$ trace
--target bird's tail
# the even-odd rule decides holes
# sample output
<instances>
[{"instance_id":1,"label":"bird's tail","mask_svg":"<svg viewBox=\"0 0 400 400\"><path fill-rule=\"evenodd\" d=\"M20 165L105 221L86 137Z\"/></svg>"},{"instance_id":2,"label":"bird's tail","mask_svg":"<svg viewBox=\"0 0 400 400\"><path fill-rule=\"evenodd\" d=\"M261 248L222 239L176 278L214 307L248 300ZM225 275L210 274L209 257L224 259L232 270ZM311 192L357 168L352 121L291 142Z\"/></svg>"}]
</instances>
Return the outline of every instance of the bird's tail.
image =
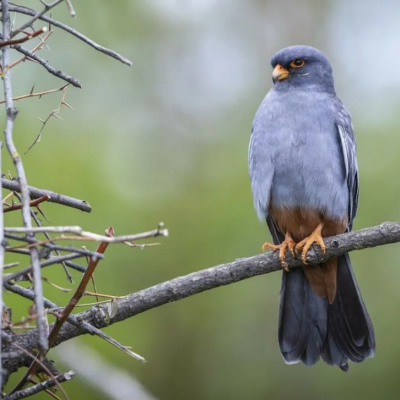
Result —
<instances>
[{"instance_id":1,"label":"bird's tail","mask_svg":"<svg viewBox=\"0 0 400 400\"><path fill-rule=\"evenodd\" d=\"M279 325L279 344L285 363L296 363L300 361L309 366L314 364L321 358L329 364L339 366L342 370L347 371L348 367L347 361L360 362L374 355L375 345L374 330L352 270L349 256L345 254L337 258L337 292L332 304L328 303L328 298L319 297L311 287L302 268L297 268L283 274L280 296Z\"/></svg>"}]
</instances>

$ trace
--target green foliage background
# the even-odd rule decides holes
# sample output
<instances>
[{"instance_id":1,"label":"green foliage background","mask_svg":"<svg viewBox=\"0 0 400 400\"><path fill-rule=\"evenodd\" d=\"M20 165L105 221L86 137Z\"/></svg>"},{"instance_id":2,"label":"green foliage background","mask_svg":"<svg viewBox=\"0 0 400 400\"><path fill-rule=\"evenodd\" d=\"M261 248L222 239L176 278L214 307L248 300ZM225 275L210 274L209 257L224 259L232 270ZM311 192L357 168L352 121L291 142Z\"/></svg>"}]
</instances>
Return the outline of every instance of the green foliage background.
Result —
<instances>
[{"instance_id":1,"label":"green foliage background","mask_svg":"<svg viewBox=\"0 0 400 400\"><path fill-rule=\"evenodd\" d=\"M278 48L303 42L321 48L333 62L339 95L351 109L357 134L359 165L361 173L361 197L356 229L400 218L398 172L399 168L398 91L382 87L368 91L369 81L357 56L367 44L354 48L354 57L341 56L341 43L336 40L331 27L341 2L250 1L246 2L178 1L117 1L74 2L78 17L71 21L63 4L51 13L106 47L111 47L133 61L130 68L98 52L58 29L49 40L50 51L43 49L39 55L80 80L84 89L68 88L67 101L75 110L62 109L63 122L53 118L45 129L41 142L22 158L31 184L85 199L94 207L91 215L49 204L43 207L54 225L77 225L99 233L112 224L119 235L152 229L162 220L170 230L170 238L160 240L162 245L141 251L117 244L107 250L106 260L99 265L96 277L99 292L124 295L193 271L258 253L263 242L269 238L266 226L258 223L253 207L247 173L247 152L252 116L270 85L269 58ZM400 350L399 246L392 245L351 254L355 271L376 330L377 352L374 359L352 366L348 375L321 363L309 369L302 365L286 366L280 356L276 338L280 273L254 278L155 309L107 329L108 333L148 359L146 365L135 361L94 337L77 338L109 361L110 370L116 365L136 377L152 393L161 400L248 399L351 399L397 399L400 388L398 373ZM16 103L20 111L13 136L21 153L35 138L41 126L36 117L46 117L57 105L60 94ZM34 82L36 91L50 89L62 84L39 66L27 62L13 69L14 96L28 92ZM107 399L78 376L65 386L71 399ZM60 268L53 267L43 274L63 287L71 287ZM27 313L29 302L17 302L11 294L4 301L14 308L15 319ZM378 75L385 44L383 40L370 59ZM45 285L45 294L63 305L69 297ZM2 169L14 173L12 164L4 160ZM7 216L7 223L19 223L19 215ZM360 69L361 75L351 73Z\"/></svg>"}]
</instances>

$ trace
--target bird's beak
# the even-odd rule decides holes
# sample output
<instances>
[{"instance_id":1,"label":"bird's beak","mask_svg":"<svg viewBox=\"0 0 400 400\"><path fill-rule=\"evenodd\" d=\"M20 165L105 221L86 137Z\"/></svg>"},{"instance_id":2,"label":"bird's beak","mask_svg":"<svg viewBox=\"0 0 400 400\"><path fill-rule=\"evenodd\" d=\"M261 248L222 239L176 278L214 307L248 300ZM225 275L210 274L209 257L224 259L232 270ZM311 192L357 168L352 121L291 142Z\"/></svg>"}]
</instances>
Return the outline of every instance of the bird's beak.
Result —
<instances>
[{"instance_id":1,"label":"bird's beak","mask_svg":"<svg viewBox=\"0 0 400 400\"><path fill-rule=\"evenodd\" d=\"M280 81L286 79L289 75L289 71L283 67L279 64L277 64L272 73L273 82Z\"/></svg>"}]
</instances>

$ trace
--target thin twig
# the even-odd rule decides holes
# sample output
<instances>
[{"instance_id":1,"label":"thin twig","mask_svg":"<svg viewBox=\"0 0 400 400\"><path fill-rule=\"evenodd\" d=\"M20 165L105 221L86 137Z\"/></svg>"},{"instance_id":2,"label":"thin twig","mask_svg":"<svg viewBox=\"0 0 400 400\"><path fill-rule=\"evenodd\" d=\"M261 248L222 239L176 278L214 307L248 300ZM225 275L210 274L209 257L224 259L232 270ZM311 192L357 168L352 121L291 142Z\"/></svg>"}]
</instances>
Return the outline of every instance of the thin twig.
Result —
<instances>
[{"instance_id":1,"label":"thin twig","mask_svg":"<svg viewBox=\"0 0 400 400\"><path fill-rule=\"evenodd\" d=\"M131 351L128 347L120 343L99 329L90 324L76 316L72 314L67 317L67 322L74 326L78 329L92 335L96 335L130 356L141 361L145 361L145 359L139 355ZM24 288L18 285L14 284L5 284L5 288L10 291L30 300L34 300L34 295L31 289ZM44 299L45 307L51 310L62 310L63 308L45 298ZM53 347L58 344L59 339L57 338L55 343L53 343ZM58 313L55 315L58 316Z\"/></svg>"},{"instance_id":2,"label":"thin twig","mask_svg":"<svg viewBox=\"0 0 400 400\"><path fill-rule=\"evenodd\" d=\"M81 257L84 255L77 253L73 253L71 254L70 254L59 256L49 258L49 259L39 263L39 268L43 268L66 261L76 259ZM3 283L7 283L12 281L15 280L20 277L28 274L35 270L33 270L33 266L30 266L24 269L8 275L3 278Z\"/></svg>"},{"instance_id":3,"label":"thin twig","mask_svg":"<svg viewBox=\"0 0 400 400\"><path fill-rule=\"evenodd\" d=\"M71 17L75 17L76 15L76 13L73 7L71 0L65 0L65 4L66 3Z\"/></svg>"},{"instance_id":4,"label":"thin twig","mask_svg":"<svg viewBox=\"0 0 400 400\"><path fill-rule=\"evenodd\" d=\"M41 49L46 43L46 41L49 37L54 31L53 30L49 30L43 38L39 37L41 41L40 42L40 43L35 46L31 51L31 53L35 53L37 51L41 50ZM24 56L10 64L10 68L12 68L28 59L27 56Z\"/></svg>"},{"instance_id":5,"label":"thin twig","mask_svg":"<svg viewBox=\"0 0 400 400\"><path fill-rule=\"evenodd\" d=\"M4 253L5 251L3 243L4 241L4 223L3 206L3 202L1 202L0 207L0 280L3 275L4 265ZM9 14L2 12L3 37L8 37L9 31ZM9 46L2 47L2 64L5 70L10 60L9 55ZM2 356L1 352L2 346L2 339L0 334L0 392L2 391L3 383L3 379ZM6 130L12 130L13 126L12 111L10 114L7 106L6 115ZM2 281L0 281L0 317L2 320L3 312L3 288ZM1 167L2 155L0 150L0 174L1 176ZM6 81L4 81L4 92L6 95ZM0 149L3 147L3 143L4 142L0 141ZM2 191L0 188L0 195L2 199ZM5 11L8 4L6 2ZM8 75L9 77L9 70Z\"/></svg>"},{"instance_id":6,"label":"thin twig","mask_svg":"<svg viewBox=\"0 0 400 400\"><path fill-rule=\"evenodd\" d=\"M62 261L61 264L66 274L68 280L72 283L73 279L69 271L65 262L66 261ZM35 222L37 226L43 226L41 222L37 216L34 210L31 209L31 216L32 218ZM54 247L53 246L53 251L55 252L57 256L61 255L58 249L54 249ZM20 202L21 202L21 198L19 194L15 192L13 192ZM50 234L49 236L48 232L44 233L45 237L49 240L51 240ZM37 210L41 211L40 210L40 209L37 204ZM49 248L48 245L47 248Z\"/></svg>"},{"instance_id":7,"label":"thin twig","mask_svg":"<svg viewBox=\"0 0 400 400\"><path fill-rule=\"evenodd\" d=\"M47 194L37 199L33 200L29 203L29 206L32 207L37 205L43 202L48 200L51 197ZM22 204L14 204L14 205L4 208L4 213L10 212L16 210L22 209Z\"/></svg>"},{"instance_id":8,"label":"thin twig","mask_svg":"<svg viewBox=\"0 0 400 400\"><path fill-rule=\"evenodd\" d=\"M112 50L104 47L98 44L84 35L70 27L58 21L46 16L47 15L42 15L39 19L47 22L59 28L76 37L85 43L89 45L98 51L103 53L129 66L132 66L132 61L129 60ZM30 8L18 5L10 5L10 11L32 16L36 16L36 11ZM0 11L2 8L1 3L0 5Z\"/></svg>"},{"instance_id":9,"label":"thin twig","mask_svg":"<svg viewBox=\"0 0 400 400\"><path fill-rule=\"evenodd\" d=\"M75 306L83 295L90 280L97 266L100 259L92 257L78 287L70 300L57 319L49 334L48 341L50 347L55 341L58 335L58 334L65 322L72 312ZM21 380L13 390L13 392L20 390L24 387L29 376L33 376L38 369L40 364L36 362L33 362L28 369ZM103 243L103 242L98 245L96 252L103 255L108 246L108 243ZM114 230L111 226L107 231L108 236L114 236ZM39 355L39 359L44 359L45 353Z\"/></svg>"},{"instance_id":10,"label":"thin twig","mask_svg":"<svg viewBox=\"0 0 400 400\"><path fill-rule=\"evenodd\" d=\"M86 269L85 267L81 265L71 261L63 261L68 267L77 271L81 273L84 273ZM28 255L30 254L29 250L25 249L7 249L7 252L13 253L17 254Z\"/></svg>"},{"instance_id":11,"label":"thin twig","mask_svg":"<svg viewBox=\"0 0 400 400\"><path fill-rule=\"evenodd\" d=\"M17 29L12 32L11 31L10 37L12 38L13 37L27 28L33 26L33 23L37 20L41 18L45 13L59 4L65 0L56 0L49 4L43 3L45 6L40 12L36 12L32 10L34 13L33 18L30 19L25 23ZM11 6L9 7L9 11L15 11L11 8L16 7L11 5Z\"/></svg>"},{"instance_id":12,"label":"thin twig","mask_svg":"<svg viewBox=\"0 0 400 400\"><path fill-rule=\"evenodd\" d=\"M133 241L160 236L168 236L168 230L163 228L163 223L160 223L157 229L150 231L136 234L121 236L110 237L86 231L84 231L80 226L66 226L44 227L32 227L28 228L16 227L9 227L5 228L5 233L41 233L45 232L66 233L77 235L77 237L73 239L78 240L81 236L84 240L108 243L116 243L128 241ZM63 237L58 238L53 238L53 240L59 239L63 239Z\"/></svg>"},{"instance_id":13,"label":"thin twig","mask_svg":"<svg viewBox=\"0 0 400 400\"><path fill-rule=\"evenodd\" d=\"M22 390L10 395L4 397L4 400L17 400L32 396L33 395L52 387L56 386L56 385L73 379L75 375L75 371L70 371L65 373L60 374L54 377L30 387Z\"/></svg>"},{"instance_id":14,"label":"thin twig","mask_svg":"<svg viewBox=\"0 0 400 400\"><path fill-rule=\"evenodd\" d=\"M33 92L33 87L30 93L23 95L17 96L13 98L13 101L17 101L25 99L34 97L38 97L41 98L42 96L54 93L61 91L66 88L69 84L66 84L61 87L56 89L53 89L41 92ZM0 100L0 104L6 103L5 102L5 100Z\"/></svg>"},{"instance_id":15,"label":"thin twig","mask_svg":"<svg viewBox=\"0 0 400 400\"><path fill-rule=\"evenodd\" d=\"M5 342L10 344L11 346L16 348L21 352L25 354L28 358L39 364L42 369L47 373L47 375L51 377L51 379L54 379L55 377L51 370L47 367L45 363L46 359L38 359L35 355L31 353L14 341L12 337L3 331L1 335ZM56 386L57 385L63 393L66 399L67 400L69 400L69 398L63 387L62 387L58 381L59 380L54 380ZM15 394L15 391L13 391L9 394ZM20 397L18 398L22 398L24 397Z\"/></svg>"},{"instance_id":16,"label":"thin twig","mask_svg":"<svg viewBox=\"0 0 400 400\"><path fill-rule=\"evenodd\" d=\"M82 86L79 81L79 80L67 74L62 71L51 66L50 63L27 49L19 45L14 45L13 48L41 65L51 74L65 81L78 88L82 88Z\"/></svg>"},{"instance_id":17,"label":"thin twig","mask_svg":"<svg viewBox=\"0 0 400 400\"><path fill-rule=\"evenodd\" d=\"M18 44L23 43L36 37L43 33L47 32L47 27L43 27L38 30L31 33L26 33L24 37L19 39L13 39L5 40L0 42L0 48L6 46L10 46Z\"/></svg>"},{"instance_id":18,"label":"thin twig","mask_svg":"<svg viewBox=\"0 0 400 400\"><path fill-rule=\"evenodd\" d=\"M64 252L71 252L80 254L87 257L93 257L97 258L98 257L102 258L104 256L94 251L79 247L67 246L63 246L51 243L41 243L37 238L31 238L23 237L9 233L5 233L5 238L18 241L22 241L28 243L33 243L37 245L37 246L41 245L49 249L49 252L58 250ZM11 247L6 246L6 251L10 251L19 248L19 246Z\"/></svg>"},{"instance_id":19,"label":"thin twig","mask_svg":"<svg viewBox=\"0 0 400 400\"><path fill-rule=\"evenodd\" d=\"M60 119L62 118L59 115L60 112L63 105L69 108L69 109L73 109L72 108L65 100L67 88L68 85L65 85L62 89L62 95L61 99L57 108L51 111L51 112L45 120L38 118L41 122L42 126L37 136L34 141L28 148L24 153L25 154L29 152L33 146L41 140L41 136L45 127L49 121L52 117Z\"/></svg>"},{"instance_id":20,"label":"thin twig","mask_svg":"<svg viewBox=\"0 0 400 400\"><path fill-rule=\"evenodd\" d=\"M78 199L68 196L53 192L53 191L38 188L30 186L28 186L29 193L30 197L34 199L42 197L46 195L50 196L48 202L55 203L78 209L87 212L91 212L92 208L91 208L90 204L83 200ZM1 183L3 188L21 193L21 186L17 180L9 180L1 177Z\"/></svg>"}]
</instances>

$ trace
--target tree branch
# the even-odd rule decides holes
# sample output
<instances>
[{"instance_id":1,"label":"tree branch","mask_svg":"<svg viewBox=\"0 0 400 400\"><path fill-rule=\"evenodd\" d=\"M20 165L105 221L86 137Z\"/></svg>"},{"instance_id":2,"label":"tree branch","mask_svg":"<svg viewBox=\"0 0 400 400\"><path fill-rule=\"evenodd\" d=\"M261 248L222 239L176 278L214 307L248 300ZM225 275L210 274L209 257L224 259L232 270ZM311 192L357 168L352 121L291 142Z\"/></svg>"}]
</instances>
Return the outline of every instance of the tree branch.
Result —
<instances>
[{"instance_id":1,"label":"tree branch","mask_svg":"<svg viewBox=\"0 0 400 400\"><path fill-rule=\"evenodd\" d=\"M55 0L53 3L49 4L45 4L45 7L39 12L35 12L34 10L34 14L31 19L30 19L16 30L10 33L10 37L12 38L13 37L27 28L33 26L33 23L40 18L47 12L62 2L64 0ZM10 11L12 11L11 8ZM9 7L10 8L13 6Z\"/></svg>"},{"instance_id":2,"label":"tree branch","mask_svg":"<svg viewBox=\"0 0 400 400\"><path fill-rule=\"evenodd\" d=\"M164 304L180 300L207 290L230 284L259 275L282 270L280 262L276 253L266 253L247 258L238 259L230 263L219 265L173 279L129 295L117 302L118 308L113 318L108 317L108 305L96 306L73 317L84 322L96 328L103 328ZM320 249L310 250L307 256L307 262L311 264L318 264L351 251L393 243L400 242L400 222L392 223L387 222L380 225L326 239L326 254L322 253ZM61 330L56 340L53 344L55 346L63 342L86 333L85 329L78 328L67 323ZM31 350L37 346L37 331L36 329L14 337L15 342L22 347ZM301 261L292 257L288 251L287 260L290 269L303 265ZM5 352L11 350L5 348ZM3 360L6 365L7 360Z\"/></svg>"},{"instance_id":3,"label":"tree branch","mask_svg":"<svg viewBox=\"0 0 400 400\"><path fill-rule=\"evenodd\" d=\"M86 43L98 51L111 57L129 66L133 65L131 61L112 50L104 47L98 44L81 33L66 25L56 20L45 15L40 15L39 19L49 23L52 25L57 27L76 37L85 43ZM34 17L38 14L36 11L30 8L14 4L9 7L10 12L16 12L20 13ZM0 11L2 10L2 6L0 3Z\"/></svg>"},{"instance_id":4,"label":"tree branch","mask_svg":"<svg viewBox=\"0 0 400 400\"><path fill-rule=\"evenodd\" d=\"M57 383L60 383L71 380L74 376L76 372L70 371L65 373L61 374L42 382L28 388L15 393L4 397L4 400L16 400L26 398L57 385Z\"/></svg>"},{"instance_id":5,"label":"tree branch","mask_svg":"<svg viewBox=\"0 0 400 400\"><path fill-rule=\"evenodd\" d=\"M65 81L78 88L83 88L79 80L63 72L62 70L54 68L48 61L42 58L36 54L21 46L17 44L13 45L14 49L23 54L28 58L33 60L44 67L49 73Z\"/></svg>"},{"instance_id":6,"label":"tree branch","mask_svg":"<svg viewBox=\"0 0 400 400\"><path fill-rule=\"evenodd\" d=\"M59 204L78 209L90 213L92 209L89 203L83 200L77 199L48 190L38 188L30 186L28 186L29 194L32 199L36 199L44 196L49 194L50 198L46 201ZM17 180L9 180L1 177L1 184L3 188L17 192L21 193L21 186Z\"/></svg>"}]
</instances>

